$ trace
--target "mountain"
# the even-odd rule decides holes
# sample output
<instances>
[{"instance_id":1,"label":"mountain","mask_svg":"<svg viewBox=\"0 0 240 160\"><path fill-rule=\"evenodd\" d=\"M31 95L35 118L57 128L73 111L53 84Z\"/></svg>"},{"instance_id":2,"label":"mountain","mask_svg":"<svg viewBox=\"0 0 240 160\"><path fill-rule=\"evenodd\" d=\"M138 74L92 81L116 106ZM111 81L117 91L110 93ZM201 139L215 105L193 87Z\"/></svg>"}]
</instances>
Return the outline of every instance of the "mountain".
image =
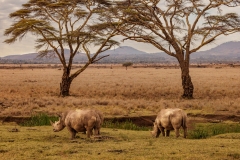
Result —
<instances>
[{"instance_id":1,"label":"mountain","mask_svg":"<svg viewBox=\"0 0 240 160\"><path fill-rule=\"evenodd\" d=\"M106 52L102 53L106 55L110 54L108 55L114 54L129 55L129 54L134 55L146 54L146 52L140 51L134 48L127 46L121 46L123 47L119 47L116 49L104 51Z\"/></svg>"},{"instance_id":2,"label":"mountain","mask_svg":"<svg viewBox=\"0 0 240 160\"><path fill-rule=\"evenodd\" d=\"M163 52L153 53L147 53L128 46L123 46L115 49L109 50L104 52L99 55L99 57L109 55L97 62L100 63L122 63L126 62L141 63L159 63L176 62L176 59L168 55ZM206 51L201 51L191 54L191 62L231 62L240 61L240 41L235 42L227 42L220 45L216 47ZM37 53L28 53L30 54L16 55L11 55L3 57L0 57L0 63L60 63L57 57L43 58L39 58ZM83 63L87 61L87 56L83 53L78 53L74 59L74 63ZM69 50L65 48L65 57L69 57Z\"/></svg>"},{"instance_id":3,"label":"mountain","mask_svg":"<svg viewBox=\"0 0 240 160\"><path fill-rule=\"evenodd\" d=\"M136 49L128 46L124 46L116 49L106 51L101 54L100 57L105 55L109 55L109 56L101 60L99 63L122 63L126 62L141 63L156 63L165 61L166 59L163 57L158 53L154 54L150 54Z\"/></svg>"},{"instance_id":4,"label":"mountain","mask_svg":"<svg viewBox=\"0 0 240 160\"><path fill-rule=\"evenodd\" d=\"M4 59L19 60L31 60L36 58L37 54L38 53L27 53L29 54L17 55L11 55L3 57L1 58Z\"/></svg>"},{"instance_id":5,"label":"mountain","mask_svg":"<svg viewBox=\"0 0 240 160\"><path fill-rule=\"evenodd\" d=\"M212 62L216 61L223 62L231 61L233 62L240 61L240 41L230 41L232 42L227 42L220 45L216 47L206 51L201 51L194 53L191 55L191 59L194 61L208 62Z\"/></svg>"},{"instance_id":6,"label":"mountain","mask_svg":"<svg viewBox=\"0 0 240 160\"><path fill-rule=\"evenodd\" d=\"M98 56L98 58L108 55L108 56L97 62L100 63L123 63L127 61L133 62L136 63L157 63L166 59L161 56L161 55L157 53L155 54L149 54L145 52L140 51L131 47L126 46L122 46L115 49L105 51ZM16 55L11 55L0 58L0 63L60 63L57 57L45 58L47 57L41 58L38 57L38 53L28 53L30 54ZM87 56L83 53L78 53L74 58L74 63L83 63L87 61ZM65 55L67 61L70 53L68 49L65 49Z\"/></svg>"},{"instance_id":7,"label":"mountain","mask_svg":"<svg viewBox=\"0 0 240 160\"><path fill-rule=\"evenodd\" d=\"M207 54L216 55L220 56L218 55L225 56L240 56L240 42L227 42L225 43L224 43L220 45L217 47L211 49L207 51L203 52L203 54Z\"/></svg>"}]
</instances>

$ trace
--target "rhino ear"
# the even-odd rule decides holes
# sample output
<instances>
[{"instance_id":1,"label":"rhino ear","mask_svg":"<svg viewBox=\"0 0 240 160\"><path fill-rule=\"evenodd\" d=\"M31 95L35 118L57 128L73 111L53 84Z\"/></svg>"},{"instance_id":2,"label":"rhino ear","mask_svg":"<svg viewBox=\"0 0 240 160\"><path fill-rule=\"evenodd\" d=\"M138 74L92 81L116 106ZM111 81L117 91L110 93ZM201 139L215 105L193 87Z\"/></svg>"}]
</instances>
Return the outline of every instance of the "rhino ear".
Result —
<instances>
[{"instance_id":1,"label":"rhino ear","mask_svg":"<svg viewBox=\"0 0 240 160\"><path fill-rule=\"evenodd\" d=\"M53 122L50 120L49 120L51 125L53 125Z\"/></svg>"}]
</instances>

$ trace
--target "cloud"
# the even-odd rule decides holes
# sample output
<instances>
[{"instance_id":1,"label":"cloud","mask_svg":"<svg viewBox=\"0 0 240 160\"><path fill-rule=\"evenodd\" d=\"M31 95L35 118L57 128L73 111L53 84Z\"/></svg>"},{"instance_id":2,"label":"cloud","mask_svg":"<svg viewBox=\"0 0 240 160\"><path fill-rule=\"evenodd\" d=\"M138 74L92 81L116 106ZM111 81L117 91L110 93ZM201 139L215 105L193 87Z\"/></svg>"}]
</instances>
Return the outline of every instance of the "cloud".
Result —
<instances>
[{"instance_id":1,"label":"cloud","mask_svg":"<svg viewBox=\"0 0 240 160\"><path fill-rule=\"evenodd\" d=\"M13 22L13 20L9 18L9 14L21 8L21 5L29 1L27 0L1 0L0 3L0 41L1 39L0 46L1 50L0 51L0 57L7 56L5 55L19 54L23 54L31 52L34 52L34 43L31 39L31 35L30 38L30 39L25 38L20 42L18 42L18 41L13 44L10 45L2 42L7 38L4 34L5 29L9 28Z\"/></svg>"}]
</instances>

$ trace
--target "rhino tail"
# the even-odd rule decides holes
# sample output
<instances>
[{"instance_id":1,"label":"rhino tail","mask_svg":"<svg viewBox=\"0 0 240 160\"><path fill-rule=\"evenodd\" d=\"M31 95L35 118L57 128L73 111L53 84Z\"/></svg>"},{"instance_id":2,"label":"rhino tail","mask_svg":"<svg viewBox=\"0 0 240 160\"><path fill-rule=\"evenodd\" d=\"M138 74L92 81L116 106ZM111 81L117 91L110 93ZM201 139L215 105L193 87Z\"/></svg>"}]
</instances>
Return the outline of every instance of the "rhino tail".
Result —
<instances>
[{"instance_id":1,"label":"rhino tail","mask_svg":"<svg viewBox=\"0 0 240 160\"><path fill-rule=\"evenodd\" d=\"M182 113L182 124L183 128L187 128L187 123L186 125L187 119L187 117L185 113L183 111Z\"/></svg>"}]
</instances>

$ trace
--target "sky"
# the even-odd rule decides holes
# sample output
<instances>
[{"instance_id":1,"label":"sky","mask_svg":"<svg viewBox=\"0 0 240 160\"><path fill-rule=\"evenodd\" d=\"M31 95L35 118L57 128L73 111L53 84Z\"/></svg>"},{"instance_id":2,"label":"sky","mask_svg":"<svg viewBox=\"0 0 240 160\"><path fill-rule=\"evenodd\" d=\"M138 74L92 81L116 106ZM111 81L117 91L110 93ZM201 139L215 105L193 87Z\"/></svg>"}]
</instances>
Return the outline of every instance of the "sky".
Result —
<instances>
[{"instance_id":1,"label":"sky","mask_svg":"<svg viewBox=\"0 0 240 160\"><path fill-rule=\"evenodd\" d=\"M13 22L13 20L9 18L9 14L21 8L21 5L28 2L28 0L0 0L0 57L3 57L9 55L17 55L31 53L35 53L36 51L34 47L35 45L34 39L36 38L33 35L29 34L20 41L16 41L16 42L12 44L8 44L2 42L7 38L9 37L4 36L4 33L5 29L9 28ZM148 44L135 42L133 41L126 41L121 43L120 47L121 46L130 46L141 51L147 52L148 53L152 53L161 52L153 46ZM212 45L205 46L200 50L207 50L215 47L225 42L232 41L240 41L240 33L237 33L232 35L219 37ZM230 11L234 11L240 15L240 7L236 7L234 8L224 8L224 12Z\"/></svg>"}]
</instances>

